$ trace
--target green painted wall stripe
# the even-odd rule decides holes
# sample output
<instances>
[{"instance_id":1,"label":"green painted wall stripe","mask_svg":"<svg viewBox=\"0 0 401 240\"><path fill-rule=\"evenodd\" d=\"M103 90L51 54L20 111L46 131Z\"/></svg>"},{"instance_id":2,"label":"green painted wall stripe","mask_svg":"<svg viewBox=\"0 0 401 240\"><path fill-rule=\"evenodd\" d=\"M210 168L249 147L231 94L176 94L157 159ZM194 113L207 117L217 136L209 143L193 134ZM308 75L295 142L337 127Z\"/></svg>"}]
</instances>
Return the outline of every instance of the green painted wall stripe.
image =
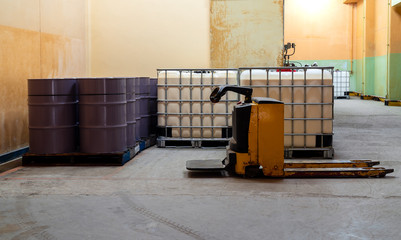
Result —
<instances>
[{"instance_id":1,"label":"green painted wall stripe","mask_svg":"<svg viewBox=\"0 0 401 240\"><path fill-rule=\"evenodd\" d=\"M401 100L401 53L391 53L389 59L390 59L389 63L390 67L389 76L389 99L392 100Z\"/></svg>"},{"instance_id":2,"label":"green painted wall stripe","mask_svg":"<svg viewBox=\"0 0 401 240\"><path fill-rule=\"evenodd\" d=\"M352 70L351 69L351 61L349 60L289 60L297 66L301 66L300 64L302 64L302 66L306 65L306 64L311 65L316 62L319 65L317 66L325 67L327 66L334 67L335 70L348 71Z\"/></svg>"},{"instance_id":3,"label":"green painted wall stripe","mask_svg":"<svg viewBox=\"0 0 401 240\"><path fill-rule=\"evenodd\" d=\"M389 91L387 94L387 56L368 57L363 59L356 59L352 60L352 73L350 77L350 91L355 91L367 95L372 95L386 98L390 100L401 100L401 53L391 53L389 59ZM315 62L320 66L333 66L334 69L351 71L351 60L292 60L289 62L293 62L298 66L307 64L310 65ZM365 81L363 81L363 77L365 74Z\"/></svg>"},{"instance_id":4,"label":"green painted wall stripe","mask_svg":"<svg viewBox=\"0 0 401 240\"><path fill-rule=\"evenodd\" d=\"M363 60L361 59L355 59L357 60L353 60L353 68L352 73L350 79L350 91L354 91L356 92L363 93L364 89L363 88Z\"/></svg>"},{"instance_id":5,"label":"green painted wall stripe","mask_svg":"<svg viewBox=\"0 0 401 240\"><path fill-rule=\"evenodd\" d=\"M363 59L359 59L353 60L353 68L350 80L350 91L355 91L367 95L372 95L386 98L390 100L401 100L401 53L391 53L389 59L390 68L389 75L389 92L386 91L387 85L387 56L369 57L365 58L365 68L363 68ZM365 72L365 82L363 80L363 69ZM364 89L364 82L366 87Z\"/></svg>"},{"instance_id":6,"label":"green painted wall stripe","mask_svg":"<svg viewBox=\"0 0 401 240\"><path fill-rule=\"evenodd\" d=\"M386 93L387 71L387 56L380 56L376 57L369 57L365 58L365 95L371 95L383 97L386 97L387 91Z\"/></svg>"}]
</instances>

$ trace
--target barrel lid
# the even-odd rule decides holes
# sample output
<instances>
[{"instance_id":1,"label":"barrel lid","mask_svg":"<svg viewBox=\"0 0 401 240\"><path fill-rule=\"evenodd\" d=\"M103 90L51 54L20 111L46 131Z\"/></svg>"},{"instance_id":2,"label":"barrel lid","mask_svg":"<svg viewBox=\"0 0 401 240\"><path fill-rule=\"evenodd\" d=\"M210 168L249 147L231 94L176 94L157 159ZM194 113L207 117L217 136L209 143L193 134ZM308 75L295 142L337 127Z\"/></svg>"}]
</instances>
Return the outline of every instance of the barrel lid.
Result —
<instances>
[{"instance_id":1,"label":"barrel lid","mask_svg":"<svg viewBox=\"0 0 401 240\"><path fill-rule=\"evenodd\" d=\"M126 92L126 79L124 78L81 78L79 79L78 80L78 84L79 94L82 95L87 95L108 94L125 94Z\"/></svg>"},{"instance_id":2,"label":"barrel lid","mask_svg":"<svg viewBox=\"0 0 401 240\"><path fill-rule=\"evenodd\" d=\"M66 95L76 95L77 93L76 78L51 78L47 79L28 79L28 96L45 96Z\"/></svg>"}]
</instances>

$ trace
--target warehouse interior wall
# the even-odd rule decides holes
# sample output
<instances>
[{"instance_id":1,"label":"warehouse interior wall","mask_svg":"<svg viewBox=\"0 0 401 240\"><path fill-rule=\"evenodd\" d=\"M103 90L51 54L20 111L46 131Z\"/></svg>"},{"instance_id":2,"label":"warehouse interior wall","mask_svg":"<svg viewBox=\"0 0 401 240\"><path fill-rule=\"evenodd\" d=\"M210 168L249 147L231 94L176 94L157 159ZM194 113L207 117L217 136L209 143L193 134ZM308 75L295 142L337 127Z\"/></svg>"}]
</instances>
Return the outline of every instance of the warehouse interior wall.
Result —
<instances>
[{"instance_id":1,"label":"warehouse interior wall","mask_svg":"<svg viewBox=\"0 0 401 240\"><path fill-rule=\"evenodd\" d=\"M90 0L91 42L91 72L93 76L136 76L141 75L155 77L157 68L216 68L262 66L276 66L282 64L283 27L283 0L243 0L239 1L221 0L177 0L173 1L153 0L122 0L118 1L102 0Z\"/></svg>"},{"instance_id":2,"label":"warehouse interior wall","mask_svg":"<svg viewBox=\"0 0 401 240\"><path fill-rule=\"evenodd\" d=\"M356 58L353 59L353 65L351 83L351 89L364 95L369 95L381 97L390 100L401 100L401 71L400 67L401 61L400 55L401 51L400 45L401 41L400 26L401 22L400 7L396 5L392 6L391 0L380 1L368 0L361 0L352 4L355 14L353 24L357 30L354 34L354 46Z\"/></svg>"},{"instance_id":3,"label":"warehouse interior wall","mask_svg":"<svg viewBox=\"0 0 401 240\"><path fill-rule=\"evenodd\" d=\"M103 0L90 0L91 42L91 75L96 76L145 76L156 77L156 68L210 68L209 12L210 6L209 0L176 0L172 1L158 0L121 0L117 1Z\"/></svg>"},{"instance_id":4,"label":"warehouse interior wall","mask_svg":"<svg viewBox=\"0 0 401 240\"><path fill-rule=\"evenodd\" d=\"M390 22L389 20L390 28L389 37L390 42L389 51L389 71L388 75L389 80L388 93L388 98L392 100L401 100L401 26L401 1L397 4L390 8Z\"/></svg>"},{"instance_id":5,"label":"warehouse interior wall","mask_svg":"<svg viewBox=\"0 0 401 240\"><path fill-rule=\"evenodd\" d=\"M284 33L284 43L291 42L296 43L296 53L289 59L298 63L294 64L298 66L317 62L319 66L332 66L336 69L343 70L351 70L352 48L352 6L343 4L343 0L285 0Z\"/></svg>"},{"instance_id":6,"label":"warehouse interior wall","mask_svg":"<svg viewBox=\"0 0 401 240\"><path fill-rule=\"evenodd\" d=\"M283 61L282 52L284 35L283 32L283 0L244 0L240 1L224 0L211 0L210 16L211 58L211 67L216 68L260 67L273 66L282 66Z\"/></svg>"},{"instance_id":7,"label":"warehouse interior wall","mask_svg":"<svg viewBox=\"0 0 401 240\"><path fill-rule=\"evenodd\" d=\"M27 79L34 78L45 78L78 77L87 76L86 25L86 18L87 4L84 0L0 0L0 89L0 155L7 152L26 147L28 143L28 115L27 92Z\"/></svg>"},{"instance_id":8,"label":"warehouse interior wall","mask_svg":"<svg viewBox=\"0 0 401 240\"><path fill-rule=\"evenodd\" d=\"M381 1L369 0L285 0L284 33L284 42L296 42L296 53L290 59L300 65L311 64L316 61L319 66L332 66L336 69L351 71L350 90L365 95L370 95L384 98L390 100L401 100L401 51L401 35L400 26L401 22L400 5L398 1L385 0Z\"/></svg>"}]
</instances>

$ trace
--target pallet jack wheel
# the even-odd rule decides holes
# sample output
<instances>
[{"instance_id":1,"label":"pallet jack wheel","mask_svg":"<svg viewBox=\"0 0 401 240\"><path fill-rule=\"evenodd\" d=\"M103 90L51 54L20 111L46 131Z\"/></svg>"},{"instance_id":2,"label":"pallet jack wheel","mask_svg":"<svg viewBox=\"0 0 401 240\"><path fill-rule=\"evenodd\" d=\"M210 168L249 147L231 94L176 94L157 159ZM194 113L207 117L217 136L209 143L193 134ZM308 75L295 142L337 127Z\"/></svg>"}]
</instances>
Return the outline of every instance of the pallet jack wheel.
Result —
<instances>
[{"instance_id":1,"label":"pallet jack wheel","mask_svg":"<svg viewBox=\"0 0 401 240\"><path fill-rule=\"evenodd\" d=\"M255 166L247 166L245 169L245 177L250 178L255 178L261 175L262 173L259 166L257 165Z\"/></svg>"}]
</instances>

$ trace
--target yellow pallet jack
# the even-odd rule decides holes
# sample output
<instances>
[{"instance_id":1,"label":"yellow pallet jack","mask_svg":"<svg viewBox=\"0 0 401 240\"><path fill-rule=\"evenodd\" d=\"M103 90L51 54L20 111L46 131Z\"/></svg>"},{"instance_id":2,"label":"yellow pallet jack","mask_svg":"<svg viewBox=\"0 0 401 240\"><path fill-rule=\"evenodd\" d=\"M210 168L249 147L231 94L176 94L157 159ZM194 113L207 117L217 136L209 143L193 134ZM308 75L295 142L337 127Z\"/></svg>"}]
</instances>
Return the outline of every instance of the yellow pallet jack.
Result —
<instances>
[{"instance_id":1,"label":"yellow pallet jack","mask_svg":"<svg viewBox=\"0 0 401 240\"><path fill-rule=\"evenodd\" d=\"M307 177L318 177L322 178L335 177L384 177L387 173L391 173L395 170L372 166L380 164L378 161L366 160L284 160L284 106L283 102L270 98L252 98L252 88L233 86L221 86L214 89L210 96L210 100L214 103L220 102L221 97L225 95L228 90L245 96L244 102L236 105L233 111L233 135L227 148L227 155L225 159L221 160L191 160L186 162L186 169L193 171L216 171L224 170L248 177L255 177L259 176L283 178L296 177L296 178Z\"/></svg>"}]
</instances>

